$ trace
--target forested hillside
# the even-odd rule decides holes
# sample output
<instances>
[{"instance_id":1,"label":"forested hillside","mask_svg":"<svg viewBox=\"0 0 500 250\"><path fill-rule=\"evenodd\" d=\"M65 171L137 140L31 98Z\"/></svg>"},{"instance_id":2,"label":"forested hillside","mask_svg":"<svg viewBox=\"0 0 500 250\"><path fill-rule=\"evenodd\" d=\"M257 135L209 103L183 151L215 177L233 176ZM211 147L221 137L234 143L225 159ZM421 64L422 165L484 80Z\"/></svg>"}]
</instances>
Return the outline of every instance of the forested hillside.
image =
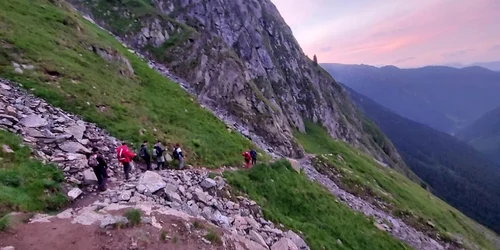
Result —
<instances>
[{"instance_id":1,"label":"forested hillside","mask_svg":"<svg viewBox=\"0 0 500 250\"><path fill-rule=\"evenodd\" d=\"M474 147L474 148L490 157L491 159L500 164L500 106L482 116L481 118L476 121L471 125L462 130L457 133L457 137L462 140ZM500 92L499 97L500 99Z\"/></svg>"},{"instance_id":2,"label":"forested hillside","mask_svg":"<svg viewBox=\"0 0 500 250\"><path fill-rule=\"evenodd\" d=\"M360 94L345 86L350 94L352 100L369 118L373 120L392 141L408 165L422 180L426 182L434 193L460 210L464 213L496 231L500 232L500 174L500 167L470 146L449 135L422 124L409 120L394 113L367 97Z\"/></svg>"}]
</instances>

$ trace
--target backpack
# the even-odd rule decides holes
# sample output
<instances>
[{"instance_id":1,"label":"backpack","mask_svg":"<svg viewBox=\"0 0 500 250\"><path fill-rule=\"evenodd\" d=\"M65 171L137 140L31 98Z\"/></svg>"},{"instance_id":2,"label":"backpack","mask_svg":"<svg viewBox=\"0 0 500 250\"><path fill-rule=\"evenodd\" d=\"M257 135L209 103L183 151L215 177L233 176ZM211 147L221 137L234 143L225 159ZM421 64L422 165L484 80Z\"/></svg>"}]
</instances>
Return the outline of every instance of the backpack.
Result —
<instances>
[{"instance_id":1,"label":"backpack","mask_svg":"<svg viewBox=\"0 0 500 250\"><path fill-rule=\"evenodd\" d=\"M96 167L100 164L99 163L97 159L97 155L93 155L89 157L88 161L88 165L91 167Z\"/></svg>"},{"instance_id":2,"label":"backpack","mask_svg":"<svg viewBox=\"0 0 500 250\"><path fill-rule=\"evenodd\" d=\"M146 152L145 154L146 148L145 147L141 147L140 151L139 152L139 156L143 158L146 156Z\"/></svg>"},{"instance_id":3,"label":"backpack","mask_svg":"<svg viewBox=\"0 0 500 250\"><path fill-rule=\"evenodd\" d=\"M119 161L124 161L125 159L124 155L123 154L124 148L119 148L119 152L117 153L117 157Z\"/></svg>"},{"instance_id":4,"label":"backpack","mask_svg":"<svg viewBox=\"0 0 500 250\"><path fill-rule=\"evenodd\" d=\"M174 148L174 150L172 154L172 157L177 160L179 159L179 154L177 150L179 148Z\"/></svg>"},{"instance_id":5,"label":"backpack","mask_svg":"<svg viewBox=\"0 0 500 250\"><path fill-rule=\"evenodd\" d=\"M252 158L256 158L257 156L257 152L254 150L253 149L250 153L250 154Z\"/></svg>"},{"instance_id":6,"label":"backpack","mask_svg":"<svg viewBox=\"0 0 500 250\"><path fill-rule=\"evenodd\" d=\"M251 160L252 157L251 157L250 153L246 152L245 151L244 158L247 160Z\"/></svg>"}]
</instances>

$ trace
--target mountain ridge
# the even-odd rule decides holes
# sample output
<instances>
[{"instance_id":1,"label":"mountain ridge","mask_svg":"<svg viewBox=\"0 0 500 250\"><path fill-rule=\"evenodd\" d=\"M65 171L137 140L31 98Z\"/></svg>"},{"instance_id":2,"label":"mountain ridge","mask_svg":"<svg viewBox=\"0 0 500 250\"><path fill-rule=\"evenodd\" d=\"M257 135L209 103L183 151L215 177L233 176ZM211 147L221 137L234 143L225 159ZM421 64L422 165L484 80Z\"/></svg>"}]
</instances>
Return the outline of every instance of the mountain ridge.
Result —
<instances>
[{"instance_id":1,"label":"mountain ridge","mask_svg":"<svg viewBox=\"0 0 500 250\"><path fill-rule=\"evenodd\" d=\"M444 66L429 66L413 69L401 69L394 67L378 67L362 65L322 64L337 80L347 85L356 91L369 97L398 114L409 119L428 125L440 131L452 134L476 120L482 114L500 105L500 99L496 94L500 89L500 73L477 67L460 69Z\"/></svg>"}]
</instances>

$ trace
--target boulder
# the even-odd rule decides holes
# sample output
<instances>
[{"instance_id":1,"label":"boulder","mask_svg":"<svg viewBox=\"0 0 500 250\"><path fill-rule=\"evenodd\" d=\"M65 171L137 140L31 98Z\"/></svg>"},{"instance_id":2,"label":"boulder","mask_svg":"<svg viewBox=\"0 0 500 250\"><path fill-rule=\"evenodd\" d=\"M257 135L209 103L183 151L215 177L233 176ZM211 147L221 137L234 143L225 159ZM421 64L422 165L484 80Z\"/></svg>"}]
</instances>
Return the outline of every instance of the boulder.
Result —
<instances>
[{"instance_id":1,"label":"boulder","mask_svg":"<svg viewBox=\"0 0 500 250\"><path fill-rule=\"evenodd\" d=\"M293 169L299 173L300 173L300 172L302 168L302 167L299 161L291 158L287 158L287 159L290 163Z\"/></svg>"},{"instance_id":2,"label":"boulder","mask_svg":"<svg viewBox=\"0 0 500 250\"><path fill-rule=\"evenodd\" d=\"M294 232L290 230L288 231L287 231L285 236L289 239L301 250L309 250L309 248L305 241L298 235Z\"/></svg>"},{"instance_id":3,"label":"boulder","mask_svg":"<svg viewBox=\"0 0 500 250\"><path fill-rule=\"evenodd\" d=\"M298 250L298 247L289 239L285 237L283 238L281 238L281 239L271 246L271 250Z\"/></svg>"},{"instance_id":4,"label":"boulder","mask_svg":"<svg viewBox=\"0 0 500 250\"><path fill-rule=\"evenodd\" d=\"M166 192L167 201L168 200L172 202L176 202L180 204L182 203L182 200L180 196L174 191L170 191Z\"/></svg>"},{"instance_id":5,"label":"boulder","mask_svg":"<svg viewBox=\"0 0 500 250\"><path fill-rule=\"evenodd\" d=\"M48 123L46 119L39 115L30 115L26 117L21 119L20 123L24 126L26 127L33 128L43 127L47 125L48 125Z\"/></svg>"},{"instance_id":6,"label":"boulder","mask_svg":"<svg viewBox=\"0 0 500 250\"><path fill-rule=\"evenodd\" d=\"M171 155L167 153L165 156L166 162L170 163L174 160L173 159Z\"/></svg>"},{"instance_id":7,"label":"boulder","mask_svg":"<svg viewBox=\"0 0 500 250\"><path fill-rule=\"evenodd\" d=\"M97 177L96 176L92 169L86 169L83 173L83 179L85 184L88 185L97 185L98 183Z\"/></svg>"},{"instance_id":8,"label":"boulder","mask_svg":"<svg viewBox=\"0 0 500 250\"><path fill-rule=\"evenodd\" d=\"M267 245L265 241L261 235L255 231L254 230L250 230L249 234L250 238L250 239L267 248Z\"/></svg>"},{"instance_id":9,"label":"boulder","mask_svg":"<svg viewBox=\"0 0 500 250\"><path fill-rule=\"evenodd\" d=\"M153 193L161 189L165 188L167 184L164 182L163 177L156 173L151 171L146 171L140 178L138 184L138 185L142 185L146 187L147 191Z\"/></svg>"},{"instance_id":10,"label":"boulder","mask_svg":"<svg viewBox=\"0 0 500 250\"><path fill-rule=\"evenodd\" d=\"M100 222L100 228L104 229L108 229L113 228L118 225L124 225L128 224L128 219L122 216L111 216L111 215L103 218Z\"/></svg>"},{"instance_id":11,"label":"boulder","mask_svg":"<svg viewBox=\"0 0 500 250\"><path fill-rule=\"evenodd\" d=\"M83 138L84 133L86 129L85 125L84 124L78 125L80 124L76 124L71 126L70 126L65 129L65 132L72 135L75 139L80 140L84 139Z\"/></svg>"},{"instance_id":12,"label":"boulder","mask_svg":"<svg viewBox=\"0 0 500 250\"><path fill-rule=\"evenodd\" d=\"M91 151L79 143L77 142L67 141L60 144L59 143L59 148L64 151L70 153L82 153L87 154L85 153L90 153Z\"/></svg>"},{"instance_id":13,"label":"boulder","mask_svg":"<svg viewBox=\"0 0 500 250\"><path fill-rule=\"evenodd\" d=\"M83 192L78 188L74 188L70 190L67 194L70 199L73 200L77 199Z\"/></svg>"},{"instance_id":14,"label":"boulder","mask_svg":"<svg viewBox=\"0 0 500 250\"><path fill-rule=\"evenodd\" d=\"M2 152L5 153L10 154L15 152L8 146L9 145L4 144L2 146Z\"/></svg>"},{"instance_id":15,"label":"boulder","mask_svg":"<svg viewBox=\"0 0 500 250\"><path fill-rule=\"evenodd\" d=\"M200 185L203 189L209 189L217 185L216 181L210 178L207 178L203 180Z\"/></svg>"}]
</instances>

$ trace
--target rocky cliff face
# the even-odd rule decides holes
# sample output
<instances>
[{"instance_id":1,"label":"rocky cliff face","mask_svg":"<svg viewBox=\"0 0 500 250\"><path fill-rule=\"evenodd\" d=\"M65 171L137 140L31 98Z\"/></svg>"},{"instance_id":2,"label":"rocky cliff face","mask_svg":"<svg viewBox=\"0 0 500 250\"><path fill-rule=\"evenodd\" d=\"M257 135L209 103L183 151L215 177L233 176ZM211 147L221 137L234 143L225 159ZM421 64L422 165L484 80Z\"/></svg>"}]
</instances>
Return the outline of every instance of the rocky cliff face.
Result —
<instances>
[{"instance_id":1,"label":"rocky cliff face","mask_svg":"<svg viewBox=\"0 0 500 250\"><path fill-rule=\"evenodd\" d=\"M342 88L332 77L319 66L313 63L303 52L276 8L269 0L154 0L150 1L136 0L126 2L97 0L70 0L79 10L89 15L101 25L114 33L131 46L166 66L189 84L202 104L218 109L223 109L235 120L247 127L251 132L261 137L281 154L293 157L300 157L303 151L293 138L293 131L304 132L304 120L310 120L322 124L334 138L346 141L392 166L400 166L404 164L392 145L384 136L382 142L366 131L365 120L355 109Z\"/></svg>"}]
</instances>

